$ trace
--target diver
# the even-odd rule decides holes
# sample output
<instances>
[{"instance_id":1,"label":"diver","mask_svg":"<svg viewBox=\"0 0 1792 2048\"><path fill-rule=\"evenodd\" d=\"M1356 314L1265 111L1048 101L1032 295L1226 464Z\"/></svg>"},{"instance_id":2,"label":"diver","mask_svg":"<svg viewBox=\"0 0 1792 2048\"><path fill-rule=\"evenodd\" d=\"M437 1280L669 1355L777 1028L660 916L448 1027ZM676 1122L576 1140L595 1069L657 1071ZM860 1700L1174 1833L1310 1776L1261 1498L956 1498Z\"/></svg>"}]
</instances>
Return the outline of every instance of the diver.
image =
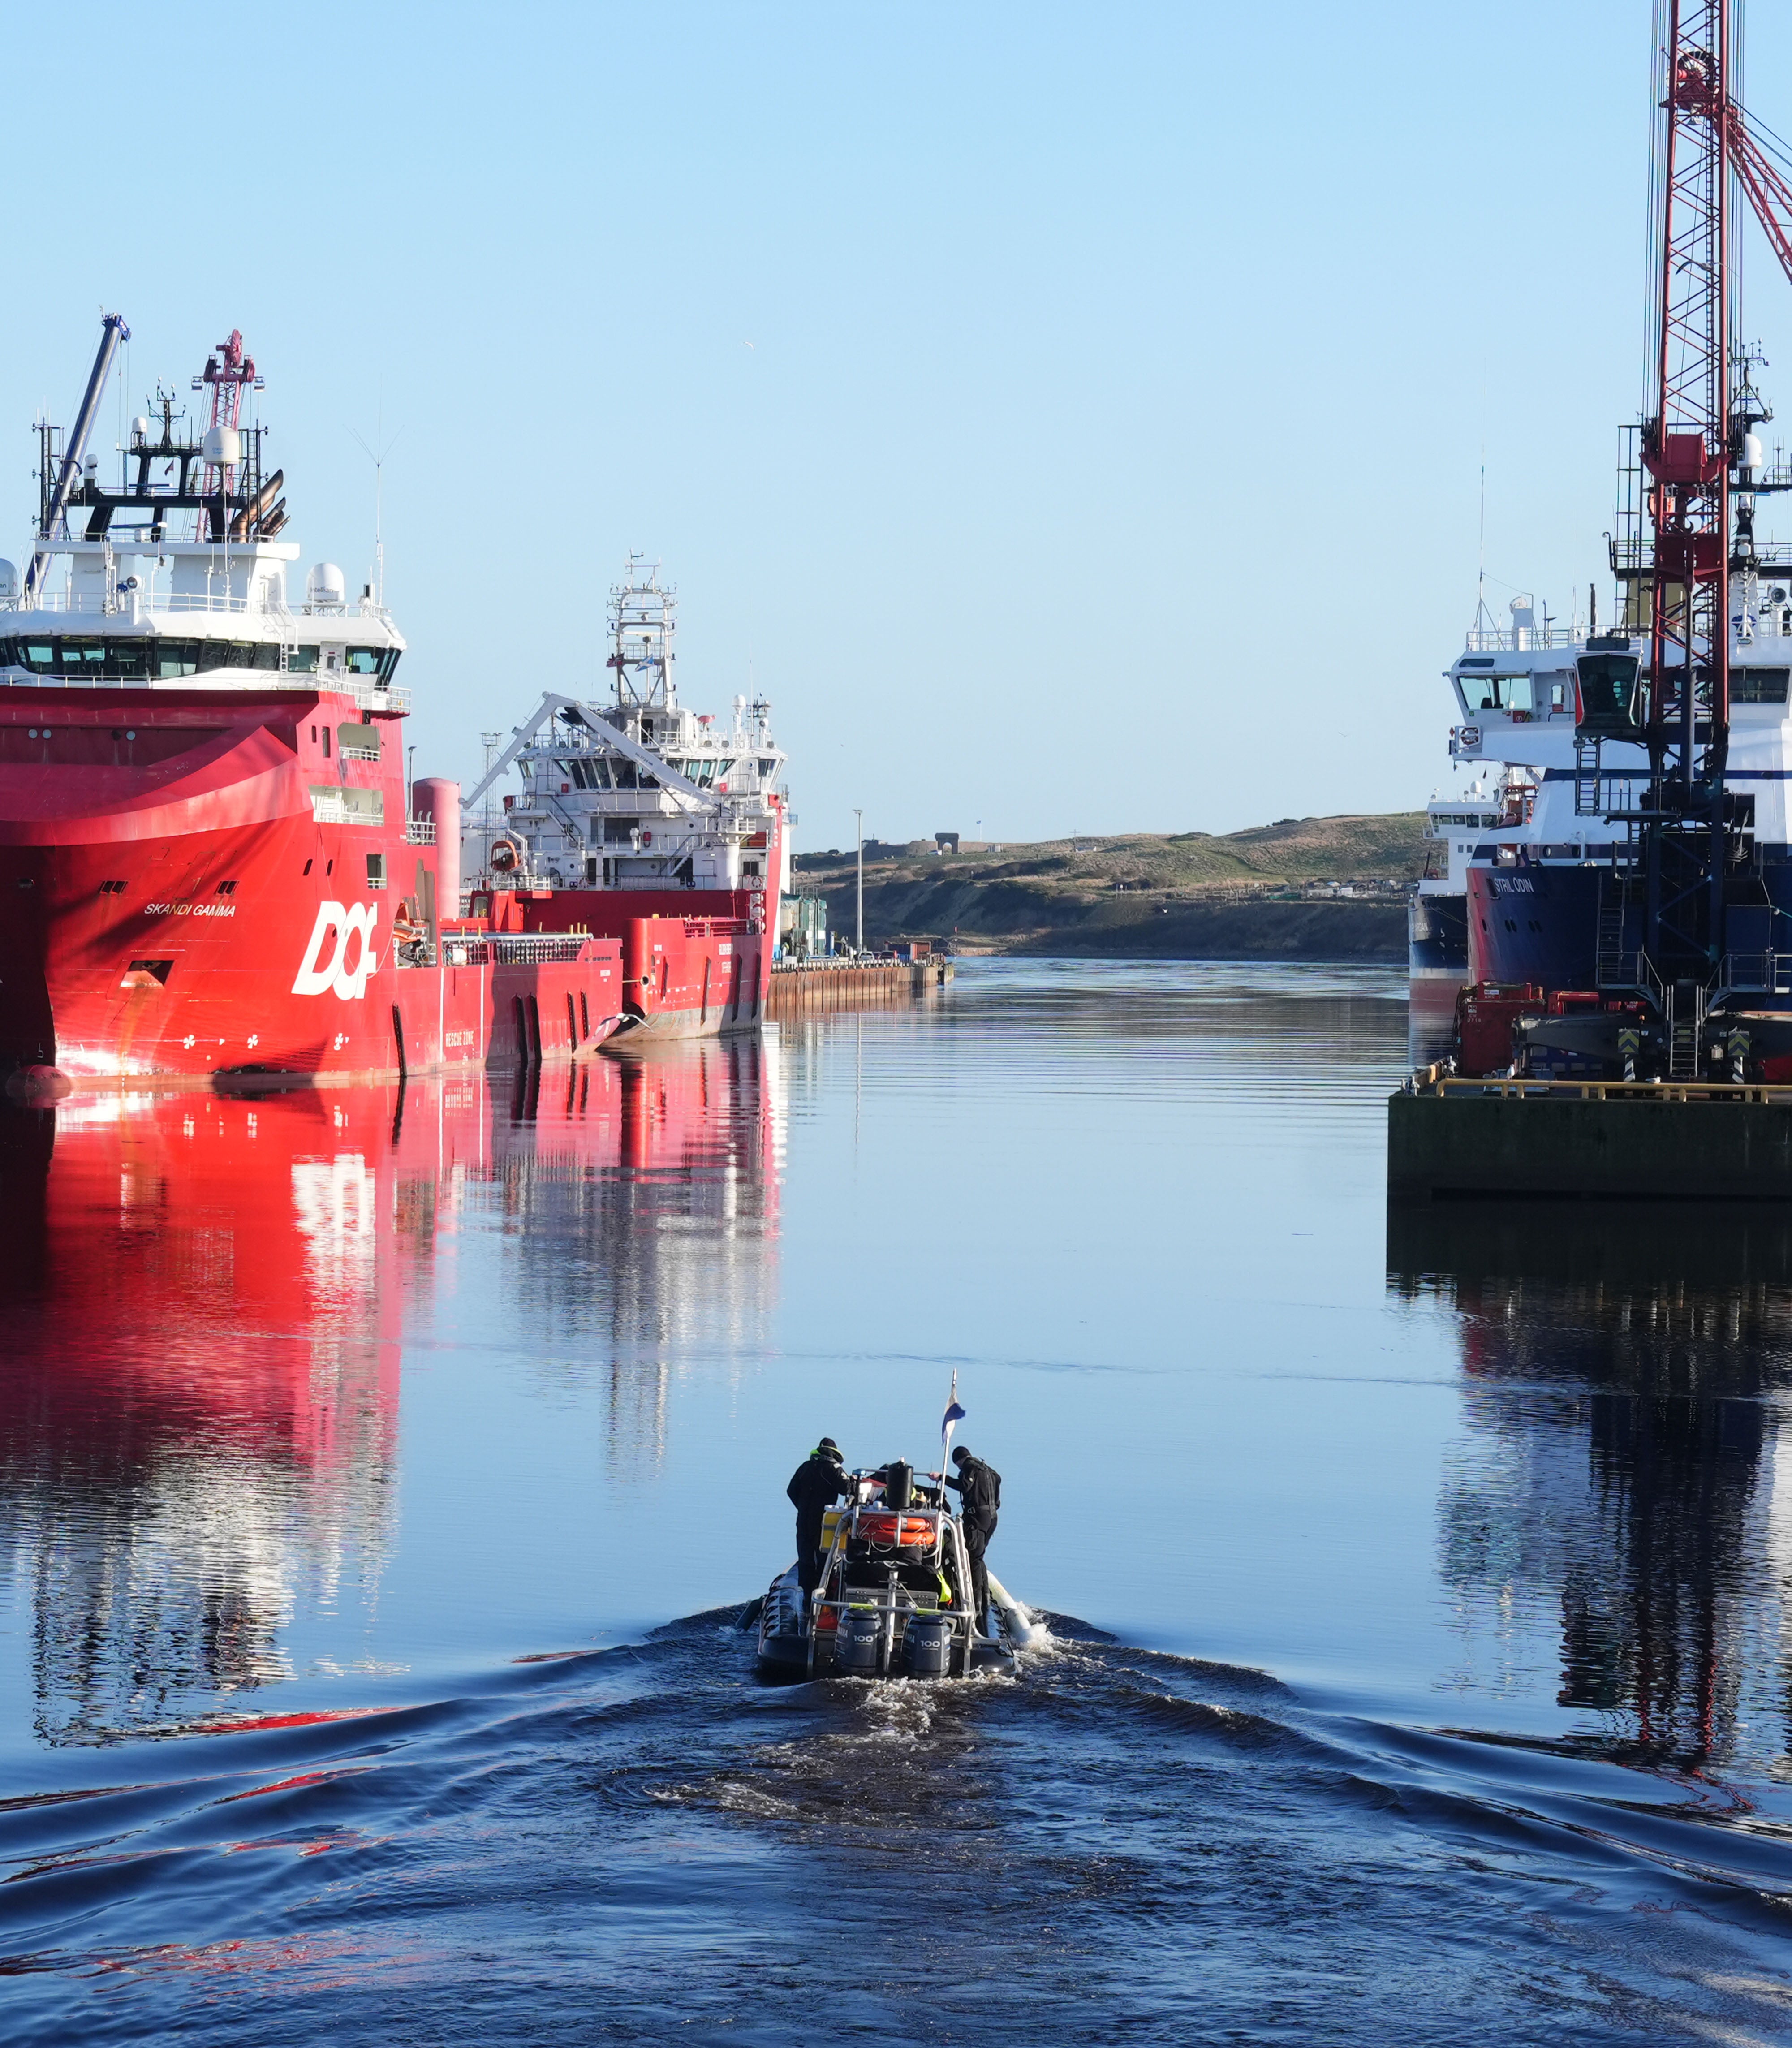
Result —
<instances>
[{"instance_id":1,"label":"diver","mask_svg":"<svg viewBox=\"0 0 1792 2048\"><path fill-rule=\"evenodd\" d=\"M820 1581L824 1559L821 1541L825 1509L849 1493L842 1453L832 1438L824 1436L791 1478L786 1494L797 1509L797 1577L805 1595L805 1605Z\"/></svg>"},{"instance_id":2,"label":"diver","mask_svg":"<svg viewBox=\"0 0 1792 2048\"><path fill-rule=\"evenodd\" d=\"M1000 1492L1000 1475L961 1446L952 1453L952 1463L959 1468L956 1476L944 1476L943 1485L960 1491L962 1506L960 1519L972 1571L974 1622L979 1633L987 1634L988 1588L985 1551L996 1530Z\"/></svg>"}]
</instances>

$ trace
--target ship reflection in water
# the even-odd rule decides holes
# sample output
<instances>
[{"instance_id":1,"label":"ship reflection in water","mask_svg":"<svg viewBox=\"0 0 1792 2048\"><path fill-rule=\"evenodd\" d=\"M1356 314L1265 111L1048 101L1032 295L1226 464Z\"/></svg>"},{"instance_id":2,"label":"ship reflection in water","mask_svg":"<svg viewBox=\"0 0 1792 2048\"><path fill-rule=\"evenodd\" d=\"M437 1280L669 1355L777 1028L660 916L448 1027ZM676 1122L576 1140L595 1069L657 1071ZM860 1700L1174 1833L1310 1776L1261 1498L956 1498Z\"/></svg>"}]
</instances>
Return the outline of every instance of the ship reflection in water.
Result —
<instances>
[{"instance_id":1,"label":"ship reflection in water","mask_svg":"<svg viewBox=\"0 0 1792 2048\"><path fill-rule=\"evenodd\" d=\"M1643 1204L1459 1203L1389 1213L1390 1285L1409 1298L1441 1298L1458 1317L1466 1429L1446 1467L1439 1507L1439 1565L1445 1598L1455 1601L1464 1662L1452 1681L1464 1690L1522 1693L1545 1676L1535 1667L1553 1642L1559 1704L1584 1712L1584 1740L1600 1750L1670 1764L1777 1764L1792 1743L1785 1687L1792 1547L1792 1474L1778 1422L1792 1374L1792 1223L1777 1210Z\"/></svg>"},{"instance_id":2,"label":"ship reflection in water","mask_svg":"<svg viewBox=\"0 0 1792 2048\"><path fill-rule=\"evenodd\" d=\"M777 1123L766 1052L756 1037L707 1041L526 1076L346 1091L96 1097L0 1115L0 1600L29 1632L33 1720L42 1740L91 1744L255 1713L254 1693L293 1676L380 1673L372 1618L394 1538L401 1359L409 1321L430 1313L438 1249L469 1212L496 1212L507 1258L498 1278L508 1311L549 1317L586 1363L608 1369L611 1445L650 1456L661 1439L667 1359L710 1330L732 1328L769 1307L775 1235Z\"/></svg>"}]
</instances>

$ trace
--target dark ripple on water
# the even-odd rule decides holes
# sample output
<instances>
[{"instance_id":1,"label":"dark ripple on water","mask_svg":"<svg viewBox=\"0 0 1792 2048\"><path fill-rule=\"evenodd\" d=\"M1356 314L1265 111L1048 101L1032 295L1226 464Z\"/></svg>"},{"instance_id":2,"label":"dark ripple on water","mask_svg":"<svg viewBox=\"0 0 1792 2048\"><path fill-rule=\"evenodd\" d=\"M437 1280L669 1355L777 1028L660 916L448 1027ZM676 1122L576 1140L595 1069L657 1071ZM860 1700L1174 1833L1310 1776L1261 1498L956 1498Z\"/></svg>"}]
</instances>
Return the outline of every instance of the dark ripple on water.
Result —
<instances>
[{"instance_id":1,"label":"dark ripple on water","mask_svg":"<svg viewBox=\"0 0 1792 2048\"><path fill-rule=\"evenodd\" d=\"M111 1751L132 1782L10 1802L0 1812L0 1943L13 2038L241 2042L714 2040L799 2042L895 2033L916 2040L1526 2042L1785 2039L1792 2025L1782 1947L1792 1891L1786 1817L1697 1775L1628 1771L1597 1759L1313 1712L1263 1674L1123 1647L1068 1622L1018 1674L956 1685L759 1685L745 1639L723 1612L693 1617L639 1646L522 1664L456 1700L359 1717L204 1735Z\"/></svg>"}]
</instances>

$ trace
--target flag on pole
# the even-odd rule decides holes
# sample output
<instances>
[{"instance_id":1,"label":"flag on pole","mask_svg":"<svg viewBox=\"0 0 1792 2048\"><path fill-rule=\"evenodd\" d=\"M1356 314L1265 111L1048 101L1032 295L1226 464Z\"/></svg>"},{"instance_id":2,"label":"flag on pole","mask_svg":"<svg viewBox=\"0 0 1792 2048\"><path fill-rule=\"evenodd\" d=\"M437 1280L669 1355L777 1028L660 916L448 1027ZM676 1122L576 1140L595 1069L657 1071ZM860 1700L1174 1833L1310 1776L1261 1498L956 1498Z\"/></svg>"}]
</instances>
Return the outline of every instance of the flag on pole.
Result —
<instances>
[{"instance_id":1,"label":"flag on pole","mask_svg":"<svg viewBox=\"0 0 1792 2048\"><path fill-rule=\"evenodd\" d=\"M952 1376L952 1388L942 1422L941 1468L943 1471L956 1423L965 1417L966 1410L958 1402L956 1391L957 1375L955 1370Z\"/></svg>"}]
</instances>

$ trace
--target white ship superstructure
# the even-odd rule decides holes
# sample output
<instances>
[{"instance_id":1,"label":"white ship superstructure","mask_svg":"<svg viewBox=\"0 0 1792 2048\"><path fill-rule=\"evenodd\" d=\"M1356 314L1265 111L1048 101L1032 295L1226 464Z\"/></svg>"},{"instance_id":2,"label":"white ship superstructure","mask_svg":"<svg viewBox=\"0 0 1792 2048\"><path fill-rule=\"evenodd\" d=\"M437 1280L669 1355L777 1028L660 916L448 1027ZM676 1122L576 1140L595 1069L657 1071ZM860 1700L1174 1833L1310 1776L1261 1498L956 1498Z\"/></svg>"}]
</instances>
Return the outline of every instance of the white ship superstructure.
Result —
<instances>
[{"instance_id":1,"label":"white ship superstructure","mask_svg":"<svg viewBox=\"0 0 1792 2048\"><path fill-rule=\"evenodd\" d=\"M675 669L676 592L634 557L611 595L609 617L613 702L605 704L549 692L498 758L470 799L463 830L467 870L475 889L741 893L758 899L758 914L775 930L776 898L788 887L788 845L781 786L786 758L770 735L770 705L761 697L736 696L727 724L680 704ZM490 795L513 766L523 785L493 809Z\"/></svg>"}]
</instances>

